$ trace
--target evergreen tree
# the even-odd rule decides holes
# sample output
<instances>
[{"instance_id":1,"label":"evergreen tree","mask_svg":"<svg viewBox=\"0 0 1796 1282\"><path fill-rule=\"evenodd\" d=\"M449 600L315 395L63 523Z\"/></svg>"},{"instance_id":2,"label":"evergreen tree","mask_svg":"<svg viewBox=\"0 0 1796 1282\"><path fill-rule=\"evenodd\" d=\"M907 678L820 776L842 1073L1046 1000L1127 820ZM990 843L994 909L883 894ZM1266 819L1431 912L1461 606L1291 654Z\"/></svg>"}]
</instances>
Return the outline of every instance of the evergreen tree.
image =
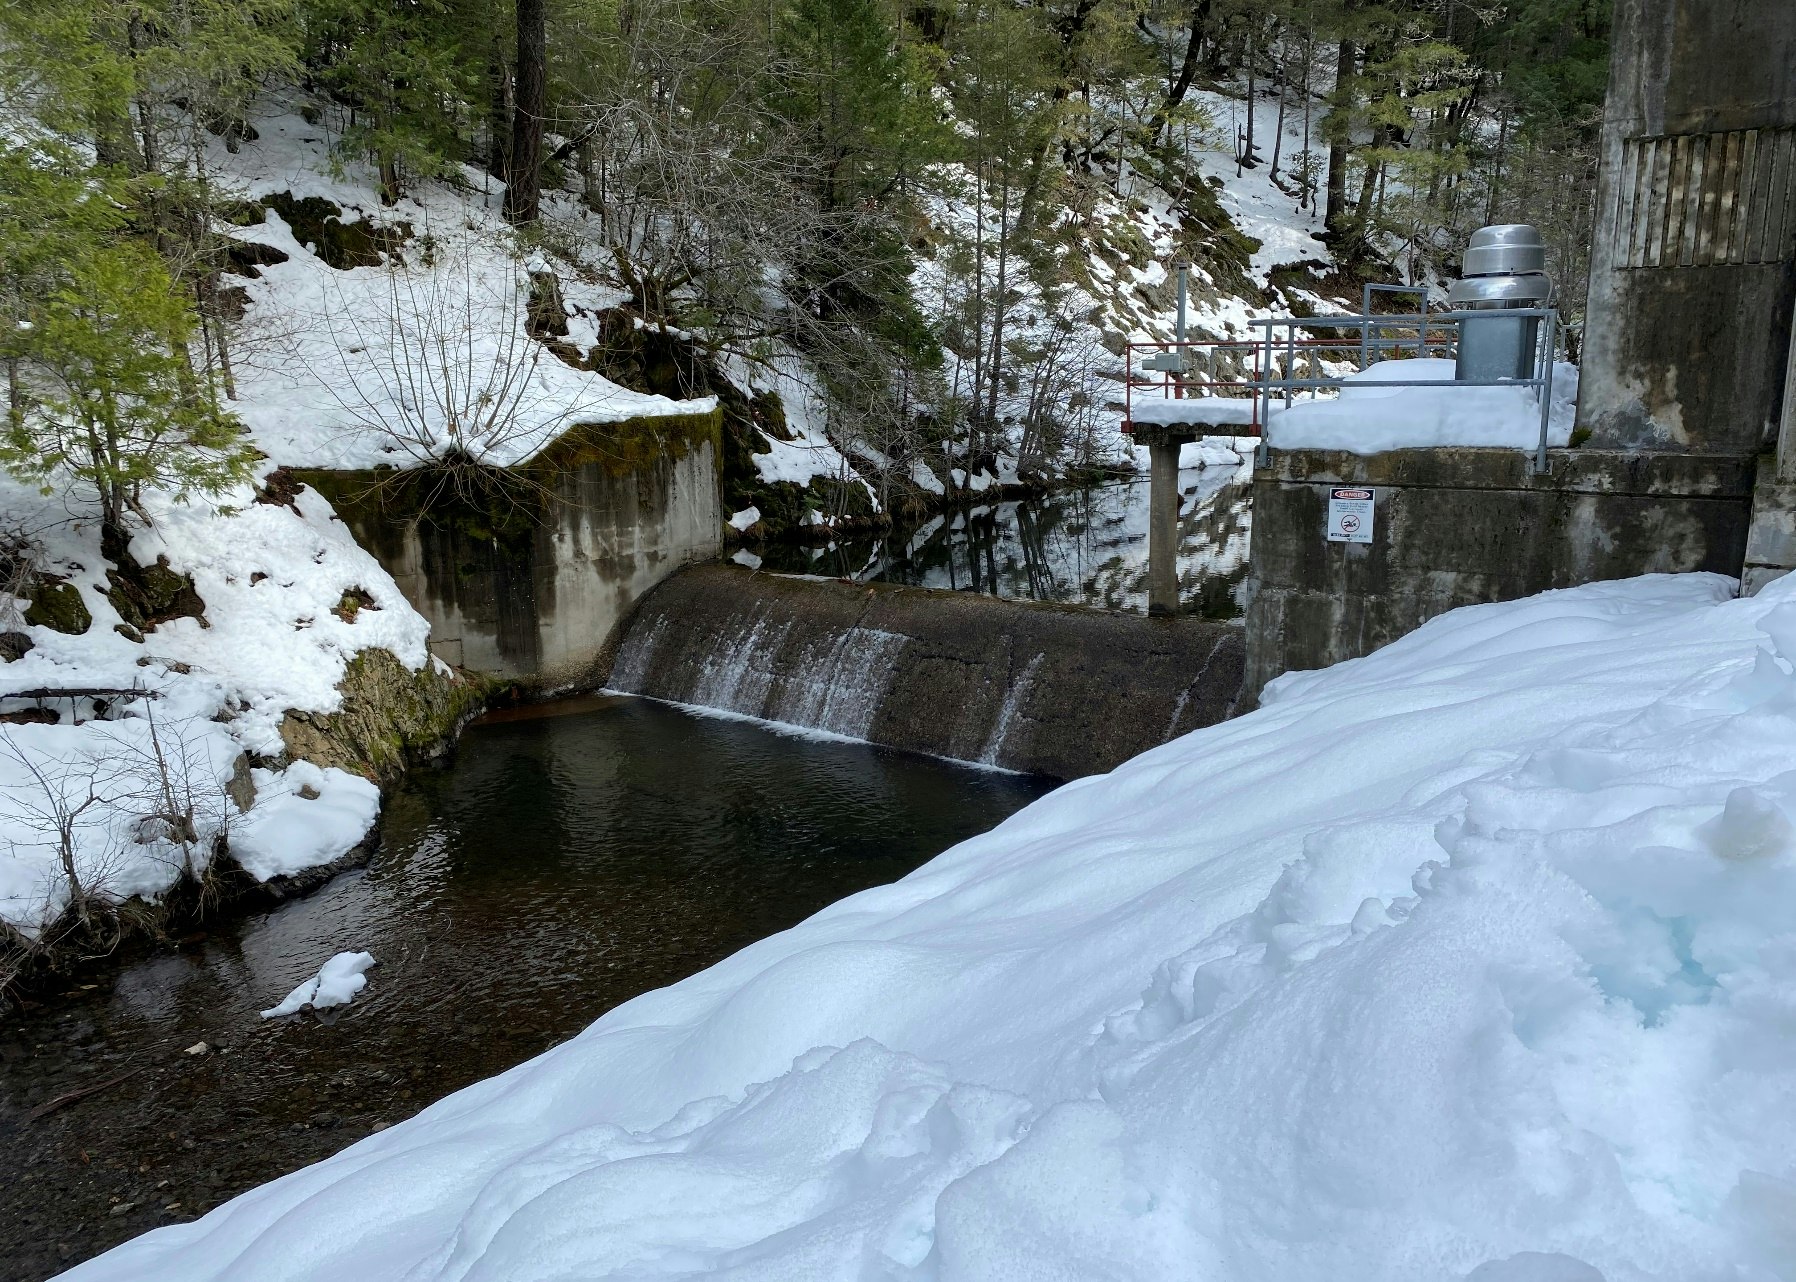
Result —
<instances>
[{"instance_id":1,"label":"evergreen tree","mask_svg":"<svg viewBox=\"0 0 1796 1282\"><path fill-rule=\"evenodd\" d=\"M9 413L0 459L10 470L50 490L72 479L91 488L111 555L122 551L128 514L141 512L140 493L146 485L176 494L213 493L246 475L253 455L236 420L194 374L188 348L194 325L192 309L153 247L126 227L118 179L88 169L68 147L0 146L0 296L6 308L0 323L0 350L9 374Z\"/></svg>"}]
</instances>

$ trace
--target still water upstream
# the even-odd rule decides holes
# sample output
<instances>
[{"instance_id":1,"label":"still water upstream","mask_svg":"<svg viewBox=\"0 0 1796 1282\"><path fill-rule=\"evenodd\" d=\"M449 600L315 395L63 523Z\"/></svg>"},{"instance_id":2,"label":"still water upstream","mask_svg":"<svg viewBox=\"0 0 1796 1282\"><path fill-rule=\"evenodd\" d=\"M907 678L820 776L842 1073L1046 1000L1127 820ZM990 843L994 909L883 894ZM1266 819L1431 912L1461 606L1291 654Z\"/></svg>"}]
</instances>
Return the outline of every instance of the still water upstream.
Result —
<instances>
[{"instance_id":1,"label":"still water upstream","mask_svg":"<svg viewBox=\"0 0 1796 1282\"><path fill-rule=\"evenodd\" d=\"M627 698L594 697L530 717L471 728L452 767L415 776L389 801L377 857L312 894L85 981L65 998L0 1028L0 1280L35 1282L153 1226L184 1221L249 1187L321 1158L453 1091L563 1041L622 1000L686 976L854 891L897 879L956 842L989 828L1046 790L1045 783L852 744L816 742ZM379 962L362 997L342 1011L266 1022L258 1017L337 950L370 950ZM56 1099L91 1092L45 1112Z\"/></svg>"},{"instance_id":2,"label":"still water upstream","mask_svg":"<svg viewBox=\"0 0 1796 1282\"><path fill-rule=\"evenodd\" d=\"M1022 499L985 504L932 517L917 525L818 546L784 545L743 557L773 572L816 574L1146 613L1149 486L1145 479L1127 479ZM1183 612L1220 620L1242 614L1242 587L1247 574L1251 512L1251 473L1231 466L1181 471L1177 570Z\"/></svg>"}]
</instances>

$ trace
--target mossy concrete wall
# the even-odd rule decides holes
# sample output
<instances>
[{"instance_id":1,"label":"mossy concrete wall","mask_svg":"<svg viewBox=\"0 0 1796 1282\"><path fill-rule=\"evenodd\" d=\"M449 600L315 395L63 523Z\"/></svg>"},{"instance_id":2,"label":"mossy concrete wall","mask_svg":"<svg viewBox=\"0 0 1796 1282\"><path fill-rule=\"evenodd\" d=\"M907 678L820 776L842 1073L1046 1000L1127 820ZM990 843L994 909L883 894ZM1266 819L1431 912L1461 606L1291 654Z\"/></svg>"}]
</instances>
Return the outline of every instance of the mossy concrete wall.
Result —
<instances>
[{"instance_id":1,"label":"mossy concrete wall","mask_svg":"<svg viewBox=\"0 0 1796 1282\"><path fill-rule=\"evenodd\" d=\"M1755 463L1751 457L1580 449L1551 451L1549 474L1533 474L1529 456L1511 449L1399 450L1370 457L1331 451L1277 451L1255 474L1244 707L1252 707L1266 683L1284 671L1317 669L1370 652L1450 609L1469 604L1515 599L1550 589L1653 572L1712 571L1740 575L1750 515ZM1375 489L1373 542L1367 544L1328 543L1325 534L1329 490L1341 484Z\"/></svg>"},{"instance_id":2,"label":"mossy concrete wall","mask_svg":"<svg viewBox=\"0 0 1796 1282\"><path fill-rule=\"evenodd\" d=\"M898 748L1068 779L1104 771L1164 741L1229 716L1240 685L1244 648L1240 625L1193 618L1164 619L918 588L772 575L719 563L684 570L647 595L623 637L608 684L626 691L834 732Z\"/></svg>"},{"instance_id":3,"label":"mossy concrete wall","mask_svg":"<svg viewBox=\"0 0 1796 1282\"><path fill-rule=\"evenodd\" d=\"M1789 0L1616 0L1590 271L1578 419L1595 446L1754 454L1770 444L1775 433L1796 288L1796 185L1788 178L1796 159L1796 5Z\"/></svg>"},{"instance_id":4,"label":"mossy concrete wall","mask_svg":"<svg viewBox=\"0 0 1796 1282\"><path fill-rule=\"evenodd\" d=\"M722 527L718 482L719 416L715 412L576 428L526 468L486 489L446 475L308 471L297 475L326 493L363 546L391 573L409 601L430 621L432 652L455 667L534 690L593 684L617 626L645 592L682 566L719 555Z\"/></svg>"}]
</instances>

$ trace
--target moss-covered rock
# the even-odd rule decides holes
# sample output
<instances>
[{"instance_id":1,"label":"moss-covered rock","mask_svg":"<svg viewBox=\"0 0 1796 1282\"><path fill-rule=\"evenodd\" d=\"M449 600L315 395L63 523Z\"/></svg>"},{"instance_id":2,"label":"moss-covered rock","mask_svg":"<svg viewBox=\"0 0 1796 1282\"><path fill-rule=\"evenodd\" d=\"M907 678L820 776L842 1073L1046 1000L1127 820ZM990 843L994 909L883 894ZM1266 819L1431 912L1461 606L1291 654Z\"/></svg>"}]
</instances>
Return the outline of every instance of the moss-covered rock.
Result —
<instances>
[{"instance_id":1,"label":"moss-covered rock","mask_svg":"<svg viewBox=\"0 0 1796 1282\"><path fill-rule=\"evenodd\" d=\"M30 590L28 607L23 615L26 623L70 635L83 635L92 624L92 617L78 589L71 583L40 578Z\"/></svg>"},{"instance_id":2,"label":"moss-covered rock","mask_svg":"<svg viewBox=\"0 0 1796 1282\"><path fill-rule=\"evenodd\" d=\"M324 766L337 766L385 784L395 781L408 764L438 755L450 745L462 722L479 711L486 693L485 683L464 675L446 675L432 663L413 673L385 649L369 649L351 659L340 685L342 709L331 714L288 712L280 729L288 754Z\"/></svg>"},{"instance_id":3,"label":"moss-covered rock","mask_svg":"<svg viewBox=\"0 0 1796 1282\"><path fill-rule=\"evenodd\" d=\"M411 224L402 222L386 227L362 219L350 221L343 220L341 207L321 197L296 198L291 192L278 192L262 198L262 205L278 214L289 226L296 241L311 248L328 265L339 270L381 265L388 254L398 254L402 245L413 236Z\"/></svg>"},{"instance_id":4,"label":"moss-covered rock","mask_svg":"<svg viewBox=\"0 0 1796 1282\"><path fill-rule=\"evenodd\" d=\"M127 556L107 572L109 588L106 594L125 624L140 634L152 631L157 625L178 618L188 617L200 620L202 626L207 626L204 616L205 605L190 577L174 571L163 556L150 566L141 566Z\"/></svg>"}]
</instances>

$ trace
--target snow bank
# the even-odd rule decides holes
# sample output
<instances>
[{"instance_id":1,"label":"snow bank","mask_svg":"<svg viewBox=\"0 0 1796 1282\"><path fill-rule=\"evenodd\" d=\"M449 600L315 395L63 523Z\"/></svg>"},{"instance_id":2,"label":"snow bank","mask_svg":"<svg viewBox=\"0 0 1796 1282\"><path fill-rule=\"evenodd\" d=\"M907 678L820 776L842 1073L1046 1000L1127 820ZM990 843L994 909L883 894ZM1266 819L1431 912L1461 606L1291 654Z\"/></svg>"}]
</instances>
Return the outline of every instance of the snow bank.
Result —
<instances>
[{"instance_id":1,"label":"snow bank","mask_svg":"<svg viewBox=\"0 0 1796 1282\"><path fill-rule=\"evenodd\" d=\"M80 1281L681 1277L1277 1280L1601 1277L1614 1281L1788 1278L1796 1197L1796 590L1733 601L1731 580L1687 575L1604 584L1451 613L1368 658L1275 682L1259 712L1168 744L1105 776L1070 784L892 886L866 891L681 983L616 1007L576 1039L318 1164L73 1270Z\"/></svg>"},{"instance_id":2,"label":"snow bank","mask_svg":"<svg viewBox=\"0 0 1796 1282\"><path fill-rule=\"evenodd\" d=\"M230 848L237 861L260 882L332 862L359 844L373 828L380 811L380 793L375 783L335 767L322 768L310 762L296 761L280 772L257 769L251 772L257 788L257 803L230 830Z\"/></svg>"},{"instance_id":3,"label":"snow bank","mask_svg":"<svg viewBox=\"0 0 1796 1282\"><path fill-rule=\"evenodd\" d=\"M328 960L315 975L294 988L280 1004L260 1012L262 1018L273 1018L293 1014L306 1007L320 1010L349 1003L366 985L366 971L376 963L373 955L365 952L340 952Z\"/></svg>"},{"instance_id":4,"label":"snow bank","mask_svg":"<svg viewBox=\"0 0 1796 1282\"><path fill-rule=\"evenodd\" d=\"M1268 444L1281 449L1330 449L1369 455L1395 449L1452 446L1487 446L1533 451L1539 443L1540 411L1537 388L1480 386L1392 387L1380 385L1392 380L1424 380L1452 384L1455 362L1433 358L1378 361L1348 378L1337 400L1299 401L1287 409L1275 408L1268 427ZM1579 376L1575 366L1562 362L1555 364L1548 446L1561 447L1570 444Z\"/></svg>"},{"instance_id":5,"label":"snow bank","mask_svg":"<svg viewBox=\"0 0 1796 1282\"><path fill-rule=\"evenodd\" d=\"M27 707L13 692L76 687L141 688L155 697L115 703L100 719L90 700L49 700L62 723L0 726L0 922L33 936L67 904L70 891L50 810L93 789L100 800L73 825L74 867L85 890L110 901L160 894L189 867L203 869L215 834L223 831L245 867L260 880L335 860L366 837L378 811L378 792L369 782L302 763L252 773L259 803L241 814L226 790L245 752L274 759L285 754L278 727L287 710L335 713L347 663L363 650L383 647L414 671L426 662L428 626L373 557L360 548L323 498L308 489L289 506L258 502L249 484L209 501L175 504L152 492L145 497L154 521L134 538L131 554L144 565L165 557L173 570L190 576L205 606L205 619L174 618L136 640L117 630L122 621L110 599L96 523L68 521L60 501L0 477L0 508L41 532L45 568L76 588L93 621L80 636L13 621L35 644L21 659L0 665L0 706L11 712ZM167 781L194 803L196 831L186 844L142 820ZM353 613L340 608L352 589L362 604Z\"/></svg>"}]
</instances>

